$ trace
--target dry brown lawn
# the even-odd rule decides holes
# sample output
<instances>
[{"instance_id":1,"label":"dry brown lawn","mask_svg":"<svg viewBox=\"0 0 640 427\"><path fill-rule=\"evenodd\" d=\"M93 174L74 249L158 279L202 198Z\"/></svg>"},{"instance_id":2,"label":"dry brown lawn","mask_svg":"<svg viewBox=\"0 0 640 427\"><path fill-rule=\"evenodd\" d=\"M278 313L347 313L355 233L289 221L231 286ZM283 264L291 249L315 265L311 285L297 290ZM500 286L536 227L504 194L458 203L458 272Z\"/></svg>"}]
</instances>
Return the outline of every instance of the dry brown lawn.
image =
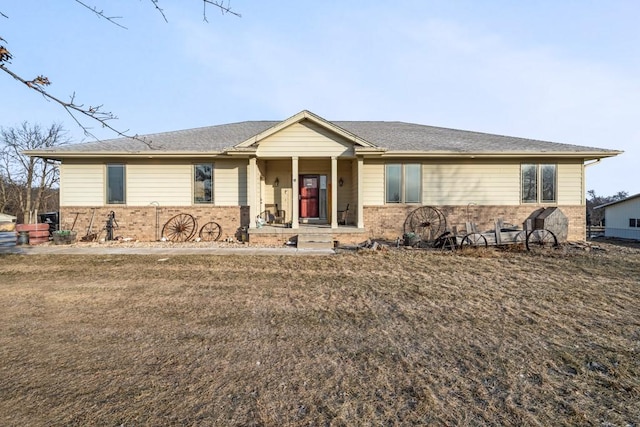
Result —
<instances>
[{"instance_id":1,"label":"dry brown lawn","mask_svg":"<svg viewBox=\"0 0 640 427\"><path fill-rule=\"evenodd\" d=\"M103 425L107 426L172 425L266 426L419 425L551 425L636 426L640 417L640 250L611 248L605 252L558 251L549 256L491 250L461 254L414 250L343 254L328 257L268 256L176 256L163 261L153 256L47 256L1 255L0 267L0 426Z\"/></svg>"}]
</instances>

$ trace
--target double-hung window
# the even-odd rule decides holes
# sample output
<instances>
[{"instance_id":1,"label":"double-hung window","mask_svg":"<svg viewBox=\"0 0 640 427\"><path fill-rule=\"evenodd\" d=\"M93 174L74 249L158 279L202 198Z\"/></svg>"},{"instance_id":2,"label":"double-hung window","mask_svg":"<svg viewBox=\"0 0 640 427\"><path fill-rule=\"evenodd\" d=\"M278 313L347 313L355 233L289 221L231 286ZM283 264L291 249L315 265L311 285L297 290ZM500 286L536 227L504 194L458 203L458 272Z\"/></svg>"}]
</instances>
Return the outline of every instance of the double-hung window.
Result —
<instances>
[{"instance_id":1,"label":"double-hung window","mask_svg":"<svg viewBox=\"0 0 640 427\"><path fill-rule=\"evenodd\" d=\"M106 169L106 177L107 185L106 192L107 204L126 204L125 179L125 164L107 164Z\"/></svg>"},{"instance_id":2,"label":"double-hung window","mask_svg":"<svg viewBox=\"0 0 640 427\"><path fill-rule=\"evenodd\" d=\"M194 203L199 204L213 203L213 163L194 164Z\"/></svg>"},{"instance_id":3,"label":"double-hung window","mask_svg":"<svg viewBox=\"0 0 640 427\"><path fill-rule=\"evenodd\" d=\"M385 199L386 203L419 203L421 200L421 164L407 164L395 163L385 165Z\"/></svg>"},{"instance_id":4,"label":"double-hung window","mask_svg":"<svg viewBox=\"0 0 640 427\"><path fill-rule=\"evenodd\" d=\"M557 203L557 165L553 164L521 164L521 199L523 203Z\"/></svg>"}]
</instances>

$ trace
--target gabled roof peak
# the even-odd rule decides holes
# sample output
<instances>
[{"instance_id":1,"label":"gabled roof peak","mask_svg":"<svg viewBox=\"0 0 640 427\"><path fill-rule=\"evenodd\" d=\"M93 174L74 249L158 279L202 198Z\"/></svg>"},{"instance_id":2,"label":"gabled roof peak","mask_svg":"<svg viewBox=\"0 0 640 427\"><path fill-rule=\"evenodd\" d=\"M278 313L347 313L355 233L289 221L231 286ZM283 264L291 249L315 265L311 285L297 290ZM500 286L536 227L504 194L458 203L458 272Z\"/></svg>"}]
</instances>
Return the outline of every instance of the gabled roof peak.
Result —
<instances>
[{"instance_id":1,"label":"gabled roof peak","mask_svg":"<svg viewBox=\"0 0 640 427\"><path fill-rule=\"evenodd\" d=\"M353 141L355 145L375 148L376 145L360 137L353 133L348 131L332 122L326 120L308 110L303 110L298 113L253 136L229 149L238 148L245 148L260 142L262 140L288 127L297 123L301 123L307 120L330 131L339 135L348 140Z\"/></svg>"}]
</instances>

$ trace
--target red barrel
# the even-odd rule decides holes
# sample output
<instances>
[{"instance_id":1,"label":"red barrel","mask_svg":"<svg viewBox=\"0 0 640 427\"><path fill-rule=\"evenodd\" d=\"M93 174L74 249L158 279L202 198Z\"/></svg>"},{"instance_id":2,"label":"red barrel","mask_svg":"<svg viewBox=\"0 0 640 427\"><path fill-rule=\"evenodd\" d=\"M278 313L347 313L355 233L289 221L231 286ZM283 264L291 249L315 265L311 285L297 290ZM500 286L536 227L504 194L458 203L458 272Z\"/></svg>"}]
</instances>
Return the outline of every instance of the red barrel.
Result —
<instances>
[{"instance_id":1,"label":"red barrel","mask_svg":"<svg viewBox=\"0 0 640 427\"><path fill-rule=\"evenodd\" d=\"M45 243L49 242L49 224L45 223L40 223L36 224L16 224L16 232L29 231L29 244L34 245Z\"/></svg>"}]
</instances>

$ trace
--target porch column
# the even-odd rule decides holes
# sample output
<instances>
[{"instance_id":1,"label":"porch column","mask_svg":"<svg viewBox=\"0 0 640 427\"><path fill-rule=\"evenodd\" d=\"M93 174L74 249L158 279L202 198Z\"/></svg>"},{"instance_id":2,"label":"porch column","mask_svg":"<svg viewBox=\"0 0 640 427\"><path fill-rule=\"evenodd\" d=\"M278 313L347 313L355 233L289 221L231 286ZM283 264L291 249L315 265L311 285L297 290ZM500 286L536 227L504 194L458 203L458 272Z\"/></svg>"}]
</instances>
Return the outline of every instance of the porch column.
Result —
<instances>
[{"instance_id":1,"label":"porch column","mask_svg":"<svg viewBox=\"0 0 640 427\"><path fill-rule=\"evenodd\" d=\"M292 217L292 228L296 229L299 228L299 201L300 197L298 180L299 178L299 170L298 157L292 157Z\"/></svg>"},{"instance_id":2,"label":"porch column","mask_svg":"<svg viewBox=\"0 0 640 427\"><path fill-rule=\"evenodd\" d=\"M257 196L257 184L258 174L256 157L250 157L249 162L248 178L247 189L247 200L249 207L249 215L250 219L249 224L249 228L256 228L256 218L259 213L259 202Z\"/></svg>"},{"instance_id":3,"label":"porch column","mask_svg":"<svg viewBox=\"0 0 640 427\"><path fill-rule=\"evenodd\" d=\"M338 181L337 174L337 157L333 156L335 157L331 157L331 192L330 196L331 204L331 228L338 228L337 207L337 185Z\"/></svg>"},{"instance_id":4,"label":"porch column","mask_svg":"<svg viewBox=\"0 0 640 427\"><path fill-rule=\"evenodd\" d=\"M356 170L357 180L357 206L356 210L357 216L357 228L364 228L364 220L363 197L363 167L363 157L361 156L357 158L357 166Z\"/></svg>"}]
</instances>

